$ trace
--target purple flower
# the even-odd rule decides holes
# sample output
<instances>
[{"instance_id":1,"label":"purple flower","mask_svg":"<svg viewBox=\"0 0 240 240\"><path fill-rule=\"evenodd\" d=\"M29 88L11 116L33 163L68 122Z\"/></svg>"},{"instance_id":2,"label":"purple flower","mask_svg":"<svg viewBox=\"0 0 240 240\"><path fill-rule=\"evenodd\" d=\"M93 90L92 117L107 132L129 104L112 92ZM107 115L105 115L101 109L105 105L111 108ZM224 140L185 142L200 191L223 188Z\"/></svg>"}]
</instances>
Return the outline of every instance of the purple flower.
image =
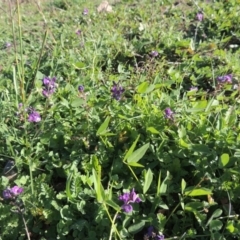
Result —
<instances>
[{"instance_id":1,"label":"purple flower","mask_svg":"<svg viewBox=\"0 0 240 240\"><path fill-rule=\"evenodd\" d=\"M120 83L115 83L114 81L114 84L111 90L112 93L112 97L117 100L120 100L123 93L125 91L123 87L118 84Z\"/></svg>"},{"instance_id":2,"label":"purple flower","mask_svg":"<svg viewBox=\"0 0 240 240\"><path fill-rule=\"evenodd\" d=\"M132 212L133 208L130 204L126 204L122 205L121 209L122 208L124 212L128 213Z\"/></svg>"},{"instance_id":3,"label":"purple flower","mask_svg":"<svg viewBox=\"0 0 240 240\"><path fill-rule=\"evenodd\" d=\"M203 13L199 12L198 12L196 16L197 20L201 22L203 19Z\"/></svg>"},{"instance_id":4,"label":"purple flower","mask_svg":"<svg viewBox=\"0 0 240 240\"><path fill-rule=\"evenodd\" d=\"M76 32L77 35L80 35L81 34L81 30L78 29Z\"/></svg>"},{"instance_id":5,"label":"purple flower","mask_svg":"<svg viewBox=\"0 0 240 240\"><path fill-rule=\"evenodd\" d=\"M13 186L15 187L5 189L3 192L3 198L6 199L10 199L15 197L19 195L23 192L23 188L17 186Z\"/></svg>"},{"instance_id":6,"label":"purple flower","mask_svg":"<svg viewBox=\"0 0 240 240\"><path fill-rule=\"evenodd\" d=\"M23 192L23 188L17 186L13 186L15 187L12 187L11 191L14 196L16 196L22 193Z\"/></svg>"},{"instance_id":7,"label":"purple flower","mask_svg":"<svg viewBox=\"0 0 240 240\"><path fill-rule=\"evenodd\" d=\"M28 121L31 122L40 122L41 121L41 117L39 113L32 109L31 109L28 117Z\"/></svg>"},{"instance_id":8,"label":"purple flower","mask_svg":"<svg viewBox=\"0 0 240 240\"><path fill-rule=\"evenodd\" d=\"M156 236L155 239L158 240L164 240L164 235L160 234Z\"/></svg>"},{"instance_id":9,"label":"purple flower","mask_svg":"<svg viewBox=\"0 0 240 240\"><path fill-rule=\"evenodd\" d=\"M148 227L148 234L147 232L148 237L151 237L154 229L153 226L149 226L151 227Z\"/></svg>"},{"instance_id":10,"label":"purple flower","mask_svg":"<svg viewBox=\"0 0 240 240\"><path fill-rule=\"evenodd\" d=\"M7 42L6 41L5 48L9 48L13 45L11 43Z\"/></svg>"},{"instance_id":11,"label":"purple flower","mask_svg":"<svg viewBox=\"0 0 240 240\"><path fill-rule=\"evenodd\" d=\"M89 12L90 11L86 8L85 8L82 13L83 15L87 15Z\"/></svg>"},{"instance_id":12,"label":"purple flower","mask_svg":"<svg viewBox=\"0 0 240 240\"><path fill-rule=\"evenodd\" d=\"M173 120L173 116L174 112L169 108L166 108L165 111L165 118Z\"/></svg>"},{"instance_id":13,"label":"purple flower","mask_svg":"<svg viewBox=\"0 0 240 240\"><path fill-rule=\"evenodd\" d=\"M156 57L160 54L156 51L153 51L149 54L153 57Z\"/></svg>"},{"instance_id":14,"label":"purple flower","mask_svg":"<svg viewBox=\"0 0 240 240\"><path fill-rule=\"evenodd\" d=\"M164 235L162 234L158 234L158 236L154 230L154 227L152 226L151 225L148 229L148 230L147 234L146 234L149 239L151 236L151 239L160 240L164 240Z\"/></svg>"},{"instance_id":15,"label":"purple flower","mask_svg":"<svg viewBox=\"0 0 240 240\"><path fill-rule=\"evenodd\" d=\"M137 203L141 202L141 200L136 193L134 189L134 187L131 192L125 193L119 196L119 200L123 201L124 203L121 208L127 213L131 212L133 209L132 205L129 203Z\"/></svg>"},{"instance_id":16,"label":"purple flower","mask_svg":"<svg viewBox=\"0 0 240 240\"><path fill-rule=\"evenodd\" d=\"M12 198L11 189L7 189L3 191L3 197L4 199L8 199Z\"/></svg>"},{"instance_id":17,"label":"purple flower","mask_svg":"<svg viewBox=\"0 0 240 240\"><path fill-rule=\"evenodd\" d=\"M56 89L56 77L50 78L51 77L46 77L42 80L43 84L43 89L42 94L46 97L48 97L54 93Z\"/></svg>"},{"instance_id":18,"label":"purple flower","mask_svg":"<svg viewBox=\"0 0 240 240\"><path fill-rule=\"evenodd\" d=\"M232 83L232 79L233 75L231 74L226 75L217 77L217 81L221 83Z\"/></svg>"},{"instance_id":19,"label":"purple flower","mask_svg":"<svg viewBox=\"0 0 240 240\"><path fill-rule=\"evenodd\" d=\"M84 90L84 86L80 85L78 87L78 91L82 93Z\"/></svg>"}]
</instances>

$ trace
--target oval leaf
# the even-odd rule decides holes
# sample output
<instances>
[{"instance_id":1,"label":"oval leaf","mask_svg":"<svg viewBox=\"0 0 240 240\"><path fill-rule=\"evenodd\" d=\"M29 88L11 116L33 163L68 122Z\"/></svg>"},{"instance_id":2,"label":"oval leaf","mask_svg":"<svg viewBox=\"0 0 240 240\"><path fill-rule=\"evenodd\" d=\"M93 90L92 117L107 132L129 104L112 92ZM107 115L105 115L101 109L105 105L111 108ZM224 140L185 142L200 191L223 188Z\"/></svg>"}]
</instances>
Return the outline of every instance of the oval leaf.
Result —
<instances>
[{"instance_id":1,"label":"oval leaf","mask_svg":"<svg viewBox=\"0 0 240 240\"><path fill-rule=\"evenodd\" d=\"M199 188L190 190L190 188L187 188L187 189L184 194L188 196L200 196L205 195L212 194L212 191L210 189L204 188Z\"/></svg>"},{"instance_id":2,"label":"oval leaf","mask_svg":"<svg viewBox=\"0 0 240 240\"><path fill-rule=\"evenodd\" d=\"M145 225L145 221L141 221L133 225L131 225L128 229L128 231L132 234L134 234L142 230Z\"/></svg>"},{"instance_id":3,"label":"oval leaf","mask_svg":"<svg viewBox=\"0 0 240 240\"><path fill-rule=\"evenodd\" d=\"M226 166L228 164L229 160L229 155L227 153L223 153L225 154L222 154L220 158L219 167L223 167L222 168Z\"/></svg>"},{"instance_id":4,"label":"oval leaf","mask_svg":"<svg viewBox=\"0 0 240 240\"><path fill-rule=\"evenodd\" d=\"M152 182L153 178L153 174L151 170L152 169L148 169L147 174L146 172L145 179L143 189L143 193L145 194L148 190Z\"/></svg>"}]
</instances>

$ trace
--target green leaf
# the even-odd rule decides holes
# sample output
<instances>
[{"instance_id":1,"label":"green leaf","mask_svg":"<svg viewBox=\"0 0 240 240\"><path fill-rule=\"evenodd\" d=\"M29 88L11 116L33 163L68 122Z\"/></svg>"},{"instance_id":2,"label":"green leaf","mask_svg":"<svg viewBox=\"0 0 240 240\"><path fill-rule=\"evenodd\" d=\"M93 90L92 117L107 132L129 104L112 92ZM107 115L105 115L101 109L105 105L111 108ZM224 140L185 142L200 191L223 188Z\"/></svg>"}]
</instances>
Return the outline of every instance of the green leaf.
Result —
<instances>
[{"instance_id":1,"label":"green leaf","mask_svg":"<svg viewBox=\"0 0 240 240\"><path fill-rule=\"evenodd\" d=\"M148 190L152 182L153 178L153 174L151 170L152 169L148 169L147 174L146 172L145 179L143 189L143 193L145 194Z\"/></svg>"},{"instance_id":2,"label":"green leaf","mask_svg":"<svg viewBox=\"0 0 240 240\"><path fill-rule=\"evenodd\" d=\"M97 201L100 203L104 202L103 201L102 193L101 184L99 181L99 178L97 172L96 173L95 169L92 169L93 178L95 193L96 191Z\"/></svg>"},{"instance_id":3,"label":"green leaf","mask_svg":"<svg viewBox=\"0 0 240 240\"><path fill-rule=\"evenodd\" d=\"M85 100L81 98L77 98L73 100L71 104L72 107L79 107L83 105L85 101Z\"/></svg>"},{"instance_id":4,"label":"green leaf","mask_svg":"<svg viewBox=\"0 0 240 240\"><path fill-rule=\"evenodd\" d=\"M169 179L170 174L169 176L169 171L167 171L167 174L160 187L160 189L159 193L161 194L165 194L167 190L167 182L170 178Z\"/></svg>"},{"instance_id":5,"label":"green leaf","mask_svg":"<svg viewBox=\"0 0 240 240\"><path fill-rule=\"evenodd\" d=\"M207 145L201 144L193 144L195 145L191 145L191 150L193 150L195 152L205 153L209 153L210 151L210 150Z\"/></svg>"},{"instance_id":6,"label":"green leaf","mask_svg":"<svg viewBox=\"0 0 240 240\"><path fill-rule=\"evenodd\" d=\"M189 148L190 145L186 143L183 139L179 139L179 145L184 148Z\"/></svg>"},{"instance_id":7,"label":"green leaf","mask_svg":"<svg viewBox=\"0 0 240 240\"><path fill-rule=\"evenodd\" d=\"M227 153L223 153L225 154L222 154L220 158L219 167L223 168L224 167L228 164L229 160L229 155Z\"/></svg>"},{"instance_id":8,"label":"green leaf","mask_svg":"<svg viewBox=\"0 0 240 240\"><path fill-rule=\"evenodd\" d=\"M209 225L210 229L210 231L220 231L223 225L223 223L219 220L212 220Z\"/></svg>"},{"instance_id":9,"label":"green leaf","mask_svg":"<svg viewBox=\"0 0 240 240\"><path fill-rule=\"evenodd\" d=\"M192 109L190 110L193 112L197 112L205 110L205 108L206 108L208 103L207 100L201 100L203 101L199 101L194 104Z\"/></svg>"},{"instance_id":10,"label":"green leaf","mask_svg":"<svg viewBox=\"0 0 240 240\"><path fill-rule=\"evenodd\" d=\"M216 209L209 219L207 223L206 224L207 227L215 217L216 218L220 216L221 216L221 215L223 211L220 209Z\"/></svg>"},{"instance_id":11,"label":"green leaf","mask_svg":"<svg viewBox=\"0 0 240 240\"><path fill-rule=\"evenodd\" d=\"M159 196L160 194L161 178L161 171L160 171L158 179L157 191L156 196Z\"/></svg>"},{"instance_id":12,"label":"green leaf","mask_svg":"<svg viewBox=\"0 0 240 240\"><path fill-rule=\"evenodd\" d=\"M146 91L145 93L148 93L154 90L155 89L155 85L153 84L149 85L149 86Z\"/></svg>"},{"instance_id":13,"label":"green leaf","mask_svg":"<svg viewBox=\"0 0 240 240\"><path fill-rule=\"evenodd\" d=\"M144 168L144 166L143 165L136 162L131 162L126 164L129 166L137 167L141 167Z\"/></svg>"},{"instance_id":14,"label":"green leaf","mask_svg":"<svg viewBox=\"0 0 240 240\"><path fill-rule=\"evenodd\" d=\"M145 93L149 85L148 82L144 82L140 84L137 89L138 93Z\"/></svg>"},{"instance_id":15,"label":"green leaf","mask_svg":"<svg viewBox=\"0 0 240 240\"><path fill-rule=\"evenodd\" d=\"M105 202L106 204L114 209L119 212L121 209L118 204L117 204L111 200L106 200Z\"/></svg>"},{"instance_id":16,"label":"green leaf","mask_svg":"<svg viewBox=\"0 0 240 240\"><path fill-rule=\"evenodd\" d=\"M186 183L184 179L182 179L181 184L181 189L182 195L186 187Z\"/></svg>"},{"instance_id":17,"label":"green leaf","mask_svg":"<svg viewBox=\"0 0 240 240\"><path fill-rule=\"evenodd\" d=\"M126 154L123 160L123 161L127 161L126 160L133 152L139 139L140 135L138 135L137 139L136 139Z\"/></svg>"},{"instance_id":18,"label":"green leaf","mask_svg":"<svg viewBox=\"0 0 240 240\"><path fill-rule=\"evenodd\" d=\"M233 233L235 229L234 226L234 222L233 221L229 221L227 224L226 229L231 233Z\"/></svg>"},{"instance_id":19,"label":"green leaf","mask_svg":"<svg viewBox=\"0 0 240 240\"><path fill-rule=\"evenodd\" d=\"M145 154L149 147L149 143L148 143L144 145L132 153L127 159L127 161L128 163L133 162L138 162Z\"/></svg>"},{"instance_id":20,"label":"green leaf","mask_svg":"<svg viewBox=\"0 0 240 240\"><path fill-rule=\"evenodd\" d=\"M195 189L197 188L194 189L194 187L190 187L186 189L184 193L187 196L199 196L212 194L212 190L205 188L199 188Z\"/></svg>"},{"instance_id":21,"label":"green leaf","mask_svg":"<svg viewBox=\"0 0 240 240\"><path fill-rule=\"evenodd\" d=\"M142 221L136 223L132 225L128 228L128 231L132 234L134 234L142 230L145 225L145 221L142 220Z\"/></svg>"},{"instance_id":22,"label":"green leaf","mask_svg":"<svg viewBox=\"0 0 240 240\"><path fill-rule=\"evenodd\" d=\"M148 126L147 131L149 131L153 134L160 134L160 132L153 127L149 127Z\"/></svg>"},{"instance_id":23,"label":"green leaf","mask_svg":"<svg viewBox=\"0 0 240 240\"><path fill-rule=\"evenodd\" d=\"M80 69L84 68L86 66L84 62L77 62L73 64L72 64L75 68Z\"/></svg>"},{"instance_id":24,"label":"green leaf","mask_svg":"<svg viewBox=\"0 0 240 240\"><path fill-rule=\"evenodd\" d=\"M110 118L109 115L101 125L97 131L96 135L97 133L98 137L100 135L105 135L103 134L107 132L107 130L110 120Z\"/></svg>"}]
</instances>

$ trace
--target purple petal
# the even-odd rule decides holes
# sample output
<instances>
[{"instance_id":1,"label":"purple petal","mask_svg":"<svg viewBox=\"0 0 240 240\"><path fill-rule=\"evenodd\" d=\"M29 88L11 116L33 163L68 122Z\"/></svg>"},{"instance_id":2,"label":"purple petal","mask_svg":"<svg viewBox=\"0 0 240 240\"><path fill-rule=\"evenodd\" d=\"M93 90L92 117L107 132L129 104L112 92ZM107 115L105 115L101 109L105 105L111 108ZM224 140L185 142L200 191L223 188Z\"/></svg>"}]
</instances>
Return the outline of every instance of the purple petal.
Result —
<instances>
[{"instance_id":1,"label":"purple petal","mask_svg":"<svg viewBox=\"0 0 240 240\"><path fill-rule=\"evenodd\" d=\"M126 213L132 212L133 208L130 204L124 204L124 206L123 204L121 208L125 211L123 212L127 212Z\"/></svg>"},{"instance_id":2,"label":"purple petal","mask_svg":"<svg viewBox=\"0 0 240 240\"><path fill-rule=\"evenodd\" d=\"M119 200L123 201L126 205L127 204L130 198L130 194L128 193L124 193L123 195L119 196Z\"/></svg>"},{"instance_id":3,"label":"purple petal","mask_svg":"<svg viewBox=\"0 0 240 240\"><path fill-rule=\"evenodd\" d=\"M7 189L3 191L3 197L4 199L8 199L12 198L11 189Z\"/></svg>"},{"instance_id":4,"label":"purple petal","mask_svg":"<svg viewBox=\"0 0 240 240\"><path fill-rule=\"evenodd\" d=\"M11 190L12 194L16 196L22 193L23 192L23 188L16 186L12 187Z\"/></svg>"}]
</instances>

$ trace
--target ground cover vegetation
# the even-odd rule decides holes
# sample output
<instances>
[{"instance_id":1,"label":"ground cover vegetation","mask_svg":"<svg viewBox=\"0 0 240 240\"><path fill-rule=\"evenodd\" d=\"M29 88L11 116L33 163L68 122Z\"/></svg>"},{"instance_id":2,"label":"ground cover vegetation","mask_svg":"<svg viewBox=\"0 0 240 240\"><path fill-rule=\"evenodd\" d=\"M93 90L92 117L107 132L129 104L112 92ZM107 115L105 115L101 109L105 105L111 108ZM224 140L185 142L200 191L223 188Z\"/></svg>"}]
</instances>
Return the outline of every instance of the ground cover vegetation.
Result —
<instances>
[{"instance_id":1,"label":"ground cover vegetation","mask_svg":"<svg viewBox=\"0 0 240 240\"><path fill-rule=\"evenodd\" d=\"M239 26L240 0L219 1L123 0L109 2L74 0L25 1L1 0L0 11L1 34L0 65L0 170L1 174L0 223L0 239L47 239L103 240L120 239L150 240L157 239L240 239L239 211L240 207L240 126L239 122L240 30Z\"/></svg>"}]
</instances>

